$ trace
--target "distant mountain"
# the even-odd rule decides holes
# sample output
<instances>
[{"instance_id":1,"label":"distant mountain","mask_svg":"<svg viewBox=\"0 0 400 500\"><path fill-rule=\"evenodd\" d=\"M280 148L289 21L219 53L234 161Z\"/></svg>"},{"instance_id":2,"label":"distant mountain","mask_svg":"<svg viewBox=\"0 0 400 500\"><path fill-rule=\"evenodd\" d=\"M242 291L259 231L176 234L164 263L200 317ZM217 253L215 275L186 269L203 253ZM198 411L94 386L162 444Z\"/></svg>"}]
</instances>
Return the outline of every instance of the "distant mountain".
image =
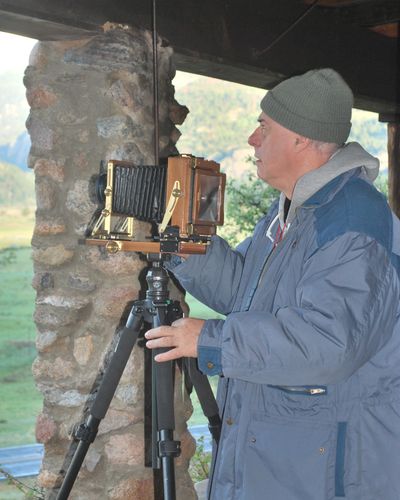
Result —
<instances>
[{"instance_id":1,"label":"distant mountain","mask_svg":"<svg viewBox=\"0 0 400 500\"><path fill-rule=\"evenodd\" d=\"M30 140L25 127L25 122L29 114L29 106L26 100L25 93L25 88L23 84L23 72L10 71L2 73L0 83L0 162L14 164L24 171L28 171L27 164L27 158L30 146Z\"/></svg>"},{"instance_id":2,"label":"distant mountain","mask_svg":"<svg viewBox=\"0 0 400 500\"><path fill-rule=\"evenodd\" d=\"M26 90L23 84L23 73L14 71L2 73L0 83L0 145L14 144L16 140L25 130L25 123L29 113L29 107L25 95Z\"/></svg>"},{"instance_id":3,"label":"distant mountain","mask_svg":"<svg viewBox=\"0 0 400 500\"><path fill-rule=\"evenodd\" d=\"M34 205L35 201L34 180L33 171L25 172L13 165L4 163L0 163L0 206L17 205L25 206Z\"/></svg>"},{"instance_id":4,"label":"distant mountain","mask_svg":"<svg viewBox=\"0 0 400 500\"><path fill-rule=\"evenodd\" d=\"M17 165L22 171L29 171L27 164L27 159L29 152L31 144L30 138L28 132L24 132L18 136L16 140L13 144L0 145L0 162L2 162Z\"/></svg>"}]
</instances>

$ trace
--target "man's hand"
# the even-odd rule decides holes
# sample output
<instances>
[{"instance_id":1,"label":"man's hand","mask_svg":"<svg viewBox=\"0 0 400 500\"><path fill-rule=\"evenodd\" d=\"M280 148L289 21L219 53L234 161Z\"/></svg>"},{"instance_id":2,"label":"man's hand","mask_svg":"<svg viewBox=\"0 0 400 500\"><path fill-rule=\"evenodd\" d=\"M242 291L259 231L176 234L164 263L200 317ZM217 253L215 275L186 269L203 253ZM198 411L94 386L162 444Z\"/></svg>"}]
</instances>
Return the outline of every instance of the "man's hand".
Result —
<instances>
[{"instance_id":1,"label":"man's hand","mask_svg":"<svg viewBox=\"0 0 400 500\"><path fill-rule=\"evenodd\" d=\"M192 318L181 318L174 322L169 326L161 326L150 330L144 335L147 340L146 345L149 349L160 348L172 348L167 352L156 355L154 359L159 362L169 361L183 357L197 357L197 341L204 323L204 320Z\"/></svg>"}]
</instances>

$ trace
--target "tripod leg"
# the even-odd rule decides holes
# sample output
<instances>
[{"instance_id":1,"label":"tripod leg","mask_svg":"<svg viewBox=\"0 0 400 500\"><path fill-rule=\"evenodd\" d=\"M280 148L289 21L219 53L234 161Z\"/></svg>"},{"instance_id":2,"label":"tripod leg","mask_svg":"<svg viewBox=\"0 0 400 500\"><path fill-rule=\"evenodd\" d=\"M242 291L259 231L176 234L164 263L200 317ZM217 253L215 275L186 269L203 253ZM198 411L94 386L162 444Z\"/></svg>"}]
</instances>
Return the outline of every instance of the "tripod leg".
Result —
<instances>
[{"instance_id":1,"label":"tripod leg","mask_svg":"<svg viewBox=\"0 0 400 500\"><path fill-rule=\"evenodd\" d=\"M158 446L157 453L161 460L163 480L164 500L175 500L176 496L176 492L174 466L174 458L180 455L180 442L173 439L173 432L175 427L174 408L174 382L175 362L170 362L156 363L153 358L159 353L167 351L169 349L158 349L153 351L152 356L152 362L154 377L155 400L153 404L154 418L157 423L157 440ZM161 308L157 308L157 314L153 320L153 328L165 324L165 311Z\"/></svg>"},{"instance_id":2,"label":"tripod leg","mask_svg":"<svg viewBox=\"0 0 400 500\"><path fill-rule=\"evenodd\" d=\"M207 376L200 372L197 366L197 362L195 358L183 358L183 368L185 372L185 376L189 377L194 387L204 414L208 419L209 423L208 426L211 434L217 445L219 442L222 424L219 414L219 409L209 382Z\"/></svg>"},{"instance_id":3,"label":"tripod leg","mask_svg":"<svg viewBox=\"0 0 400 500\"><path fill-rule=\"evenodd\" d=\"M103 419L108 409L117 387L123 372L139 334L142 322L142 316L143 310L142 306L135 304L132 309L126 324L121 334L117 347L107 368L98 390L87 421L79 427L75 437L80 441L76 449L62 484L56 498L58 500L66 500L74 484L90 445L95 439L101 419Z\"/></svg>"}]
</instances>

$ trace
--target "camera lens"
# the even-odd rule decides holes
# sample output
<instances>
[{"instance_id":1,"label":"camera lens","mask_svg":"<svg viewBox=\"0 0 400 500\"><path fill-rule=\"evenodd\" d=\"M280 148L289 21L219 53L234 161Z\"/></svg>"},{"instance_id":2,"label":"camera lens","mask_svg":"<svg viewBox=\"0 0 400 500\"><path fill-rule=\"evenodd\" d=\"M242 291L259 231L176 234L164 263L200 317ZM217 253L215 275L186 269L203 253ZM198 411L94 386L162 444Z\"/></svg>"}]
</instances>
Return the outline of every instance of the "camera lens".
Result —
<instances>
[{"instance_id":1,"label":"camera lens","mask_svg":"<svg viewBox=\"0 0 400 500\"><path fill-rule=\"evenodd\" d=\"M97 200L100 204L104 205L105 201L105 194L104 192L107 185L107 174L103 173L105 174L101 174L96 178L95 185L95 191Z\"/></svg>"}]
</instances>

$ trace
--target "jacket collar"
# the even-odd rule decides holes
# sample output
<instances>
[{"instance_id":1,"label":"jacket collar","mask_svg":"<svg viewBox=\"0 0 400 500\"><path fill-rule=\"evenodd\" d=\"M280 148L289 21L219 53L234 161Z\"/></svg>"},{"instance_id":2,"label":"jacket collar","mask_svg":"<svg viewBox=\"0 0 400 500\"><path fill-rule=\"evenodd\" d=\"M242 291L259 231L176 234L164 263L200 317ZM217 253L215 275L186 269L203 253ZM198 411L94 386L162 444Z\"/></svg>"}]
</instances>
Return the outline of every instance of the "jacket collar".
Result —
<instances>
[{"instance_id":1,"label":"jacket collar","mask_svg":"<svg viewBox=\"0 0 400 500\"><path fill-rule=\"evenodd\" d=\"M304 202L302 206L306 208L311 207L319 206L329 202L349 179L353 177L363 177L362 172L360 166L348 172L346 172L336 177L329 182L308 199Z\"/></svg>"},{"instance_id":2,"label":"jacket collar","mask_svg":"<svg viewBox=\"0 0 400 500\"><path fill-rule=\"evenodd\" d=\"M357 171L372 181L377 177L379 170L379 160L371 155L362 148L358 143L353 142L345 145L333 154L327 163L316 169L309 172L300 178L297 182L294 189L290 208L286 220L286 226L289 226L295 216L296 209L302 206L310 206L310 199L314 203L321 203L326 200L325 196L332 191L335 187L339 188L342 182L348 181L345 173ZM279 219L282 228L284 226L283 217L283 209L286 196L282 192L279 204Z\"/></svg>"}]
</instances>

